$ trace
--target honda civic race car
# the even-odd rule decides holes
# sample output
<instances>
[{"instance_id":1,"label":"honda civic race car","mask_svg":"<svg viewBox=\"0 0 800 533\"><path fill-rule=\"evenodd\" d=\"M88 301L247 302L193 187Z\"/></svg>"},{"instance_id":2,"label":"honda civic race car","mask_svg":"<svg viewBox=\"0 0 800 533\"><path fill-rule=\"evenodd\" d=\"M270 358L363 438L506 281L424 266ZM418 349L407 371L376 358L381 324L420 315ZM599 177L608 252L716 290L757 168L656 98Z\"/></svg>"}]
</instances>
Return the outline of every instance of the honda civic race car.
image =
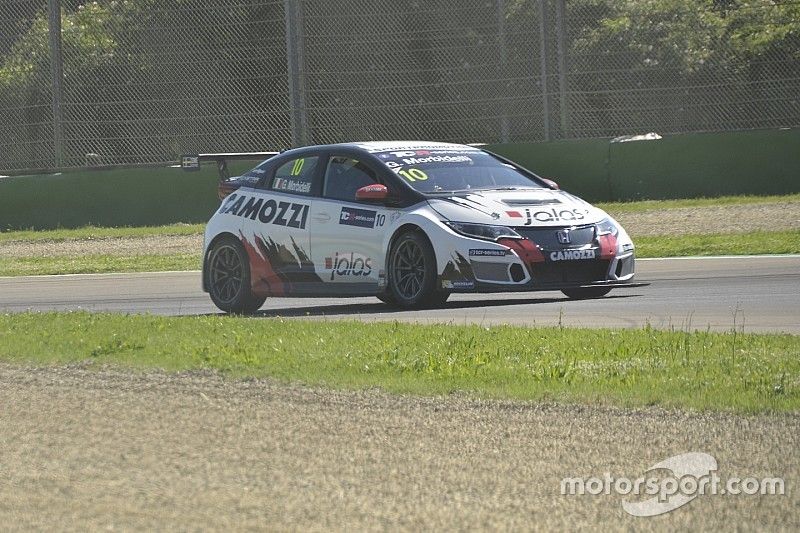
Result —
<instances>
[{"instance_id":1,"label":"honda civic race car","mask_svg":"<svg viewBox=\"0 0 800 533\"><path fill-rule=\"evenodd\" d=\"M443 304L451 293L557 290L574 299L603 297L615 286L631 285L634 274L634 244L623 228L608 214L511 161L475 146L429 142L364 142L297 148L273 155L247 173L220 183L221 205L209 221L205 232L202 283L216 306L225 312L244 313L256 311L269 296L375 296L387 303L406 308L428 307ZM188 159L192 165L209 158L224 167L226 154L208 154Z\"/></svg>"}]
</instances>

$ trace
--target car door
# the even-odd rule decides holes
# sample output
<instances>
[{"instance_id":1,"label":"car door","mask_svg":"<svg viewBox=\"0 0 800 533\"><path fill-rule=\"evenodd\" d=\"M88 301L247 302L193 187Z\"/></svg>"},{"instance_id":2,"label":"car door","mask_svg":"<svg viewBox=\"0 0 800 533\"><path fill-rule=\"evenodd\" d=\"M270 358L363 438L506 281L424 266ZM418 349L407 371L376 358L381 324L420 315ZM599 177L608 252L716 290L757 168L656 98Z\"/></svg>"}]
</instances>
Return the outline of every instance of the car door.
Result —
<instances>
[{"instance_id":1,"label":"car door","mask_svg":"<svg viewBox=\"0 0 800 533\"><path fill-rule=\"evenodd\" d=\"M244 244L250 258L252 283L253 289L258 293L278 296L306 292L308 285L320 285L321 279L316 275L310 253L309 222L313 197L316 191L315 183L318 179L320 159L318 155L293 158L280 164L271 175L267 175L261 187L241 192L239 215L242 221L241 230Z\"/></svg>"},{"instance_id":2,"label":"car door","mask_svg":"<svg viewBox=\"0 0 800 533\"><path fill-rule=\"evenodd\" d=\"M322 197L314 199L310 221L311 244L316 268L330 292L376 293L379 285L384 281L382 244L383 232L390 210L383 206L356 200L356 191L364 186L380 182L377 171L356 156L333 154L328 159L323 179Z\"/></svg>"}]
</instances>

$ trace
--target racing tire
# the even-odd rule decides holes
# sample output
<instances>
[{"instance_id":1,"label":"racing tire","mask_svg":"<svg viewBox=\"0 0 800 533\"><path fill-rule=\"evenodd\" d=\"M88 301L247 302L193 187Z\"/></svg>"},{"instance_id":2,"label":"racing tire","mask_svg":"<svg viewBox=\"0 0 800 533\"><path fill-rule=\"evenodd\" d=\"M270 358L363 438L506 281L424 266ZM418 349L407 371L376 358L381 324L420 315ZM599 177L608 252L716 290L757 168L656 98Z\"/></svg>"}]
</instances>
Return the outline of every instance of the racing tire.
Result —
<instances>
[{"instance_id":1,"label":"racing tire","mask_svg":"<svg viewBox=\"0 0 800 533\"><path fill-rule=\"evenodd\" d=\"M396 305L397 302L391 292L387 292L376 295L376 296L380 301L386 304L391 305Z\"/></svg>"},{"instance_id":2,"label":"racing tire","mask_svg":"<svg viewBox=\"0 0 800 533\"><path fill-rule=\"evenodd\" d=\"M578 300L600 298L606 295L611 291L612 287L576 287L574 288L570 288L562 289L562 293L566 295L569 299Z\"/></svg>"},{"instance_id":3,"label":"racing tire","mask_svg":"<svg viewBox=\"0 0 800 533\"><path fill-rule=\"evenodd\" d=\"M266 297L254 295L251 290L251 276L249 259L246 251L238 240L232 237L222 237L212 244L204 270L206 276L205 285L215 306L226 313L237 314L253 314L265 303Z\"/></svg>"},{"instance_id":4,"label":"racing tire","mask_svg":"<svg viewBox=\"0 0 800 533\"><path fill-rule=\"evenodd\" d=\"M434 250L428 239L420 232L407 232L398 237L393 244L389 255L388 282L388 292L394 301L394 305L404 308L422 308L440 306L447 300L449 293L437 289L437 266Z\"/></svg>"}]
</instances>

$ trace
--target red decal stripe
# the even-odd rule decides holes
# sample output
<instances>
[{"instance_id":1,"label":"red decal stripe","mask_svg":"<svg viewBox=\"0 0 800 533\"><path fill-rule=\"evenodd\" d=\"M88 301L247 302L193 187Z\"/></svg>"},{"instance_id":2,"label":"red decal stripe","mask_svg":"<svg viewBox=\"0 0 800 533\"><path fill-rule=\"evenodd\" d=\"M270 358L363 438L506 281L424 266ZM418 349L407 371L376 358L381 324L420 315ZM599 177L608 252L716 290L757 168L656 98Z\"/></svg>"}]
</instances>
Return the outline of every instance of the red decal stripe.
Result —
<instances>
[{"instance_id":1,"label":"red decal stripe","mask_svg":"<svg viewBox=\"0 0 800 533\"><path fill-rule=\"evenodd\" d=\"M610 234L598 236L598 240L600 245L600 255L601 259L612 259L616 256L617 244L617 239L615 235Z\"/></svg>"},{"instance_id":2,"label":"red decal stripe","mask_svg":"<svg viewBox=\"0 0 800 533\"><path fill-rule=\"evenodd\" d=\"M545 259L540 249L534 243L527 239L516 239L505 238L497 240L497 242L515 251L517 254L529 268L534 263L544 262Z\"/></svg>"},{"instance_id":3,"label":"red decal stripe","mask_svg":"<svg viewBox=\"0 0 800 533\"><path fill-rule=\"evenodd\" d=\"M257 295L278 296L283 296L285 293L284 283L277 274L270 263L240 232L240 238L248 254L250 266L251 288L253 293Z\"/></svg>"}]
</instances>

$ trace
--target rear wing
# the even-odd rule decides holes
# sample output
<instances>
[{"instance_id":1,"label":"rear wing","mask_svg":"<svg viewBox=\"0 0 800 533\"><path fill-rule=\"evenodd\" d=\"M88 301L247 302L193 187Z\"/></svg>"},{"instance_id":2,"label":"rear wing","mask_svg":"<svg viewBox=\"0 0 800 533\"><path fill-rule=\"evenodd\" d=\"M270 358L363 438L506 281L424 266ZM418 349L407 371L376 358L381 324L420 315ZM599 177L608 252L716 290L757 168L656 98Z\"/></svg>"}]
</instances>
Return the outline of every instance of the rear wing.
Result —
<instances>
[{"instance_id":1,"label":"rear wing","mask_svg":"<svg viewBox=\"0 0 800 533\"><path fill-rule=\"evenodd\" d=\"M181 168L185 171L199 171L203 162L208 162L212 161L216 162L220 180L221 182L230 178L230 174L227 163L228 160L254 160L263 161L281 153L279 152L238 152L236 153L216 153L194 154L186 154L181 157Z\"/></svg>"}]
</instances>

